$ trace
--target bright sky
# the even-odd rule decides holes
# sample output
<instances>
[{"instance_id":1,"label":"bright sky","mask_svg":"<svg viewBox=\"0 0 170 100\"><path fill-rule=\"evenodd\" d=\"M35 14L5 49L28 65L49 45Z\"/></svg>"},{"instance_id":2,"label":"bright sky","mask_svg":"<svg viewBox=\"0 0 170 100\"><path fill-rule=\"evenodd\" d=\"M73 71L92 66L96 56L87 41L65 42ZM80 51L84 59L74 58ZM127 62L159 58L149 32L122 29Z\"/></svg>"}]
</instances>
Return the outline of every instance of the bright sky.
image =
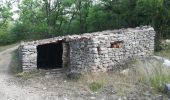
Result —
<instances>
[{"instance_id":1,"label":"bright sky","mask_svg":"<svg viewBox=\"0 0 170 100\"><path fill-rule=\"evenodd\" d=\"M12 18L15 20L19 18L19 14L17 12L19 11L18 4L20 1L21 0L0 0L0 5L3 5L7 2L11 2L12 6L12 10L11 11L13 14Z\"/></svg>"},{"instance_id":2,"label":"bright sky","mask_svg":"<svg viewBox=\"0 0 170 100\"><path fill-rule=\"evenodd\" d=\"M15 20L17 20L19 17L19 12L18 14L19 10L18 5L20 1L21 0L14 0L14 3L12 3L12 10L13 14L12 18Z\"/></svg>"}]
</instances>

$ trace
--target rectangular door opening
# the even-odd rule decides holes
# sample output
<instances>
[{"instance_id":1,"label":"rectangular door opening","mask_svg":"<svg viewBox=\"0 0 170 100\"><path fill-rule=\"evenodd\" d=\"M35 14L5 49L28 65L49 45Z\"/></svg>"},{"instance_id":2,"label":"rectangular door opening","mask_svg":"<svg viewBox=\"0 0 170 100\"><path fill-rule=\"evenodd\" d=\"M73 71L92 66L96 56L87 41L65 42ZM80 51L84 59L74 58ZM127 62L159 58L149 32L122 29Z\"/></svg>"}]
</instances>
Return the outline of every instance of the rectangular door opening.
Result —
<instances>
[{"instance_id":1,"label":"rectangular door opening","mask_svg":"<svg viewBox=\"0 0 170 100\"><path fill-rule=\"evenodd\" d=\"M57 69L62 68L63 61L62 60L63 50L62 41L59 41L61 42L46 44L42 45L38 45L37 48L37 69Z\"/></svg>"}]
</instances>

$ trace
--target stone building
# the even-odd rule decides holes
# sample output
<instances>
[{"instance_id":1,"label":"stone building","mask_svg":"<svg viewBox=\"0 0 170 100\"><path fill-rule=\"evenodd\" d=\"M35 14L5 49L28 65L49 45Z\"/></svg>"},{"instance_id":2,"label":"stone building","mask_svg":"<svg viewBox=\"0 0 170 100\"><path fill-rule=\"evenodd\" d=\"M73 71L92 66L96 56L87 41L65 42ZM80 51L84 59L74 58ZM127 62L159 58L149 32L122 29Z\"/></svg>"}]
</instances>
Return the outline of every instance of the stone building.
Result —
<instances>
[{"instance_id":1,"label":"stone building","mask_svg":"<svg viewBox=\"0 0 170 100\"><path fill-rule=\"evenodd\" d=\"M131 28L115 30L101 31L103 32L88 33L80 35L71 35L40 40L29 42L22 42L19 49L20 51L22 65L23 71L26 71L40 69L62 69L66 70L70 72L79 72L79 73L91 71L89 72L96 72L100 71L104 72L110 70L116 69L118 65L122 64L126 61L131 58L138 57L149 56L153 54L154 50L154 42L155 32L153 28L149 26L143 26L141 27Z\"/></svg>"}]
</instances>

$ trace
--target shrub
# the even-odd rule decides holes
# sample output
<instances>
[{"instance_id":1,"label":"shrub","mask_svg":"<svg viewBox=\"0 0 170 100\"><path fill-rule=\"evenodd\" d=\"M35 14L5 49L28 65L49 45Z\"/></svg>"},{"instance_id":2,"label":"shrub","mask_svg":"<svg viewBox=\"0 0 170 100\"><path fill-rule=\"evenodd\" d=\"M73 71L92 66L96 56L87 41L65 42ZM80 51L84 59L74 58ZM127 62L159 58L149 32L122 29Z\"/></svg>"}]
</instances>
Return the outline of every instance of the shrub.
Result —
<instances>
[{"instance_id":1,"label":"shrub","mask_svg":"<svg viewBox=\"0 0 170 100\"><path fill-rule=\"evenodd\" d=\"M160 45L162 49L161 51L157 52L155 52L155 55L163 57L170 59L170 54L169 56L170 50L170 43L166 42L167 41L162 41L161 45Z\"/></svg>"},{"instance_id":2,"label":"shrub","mask_svg":"<svg viewBox=\"0 0 170 100\"><path fill-rule=\"evenodd\" d=\"M14 34L8 33L1 33L0 36L0 45L5 45L13 43L16 41L16 36Z\"/></svg>"},{"instance_id":3,"label":"shrub","mask_svg":"<svg viewBox=\"0 0 170 100\"><path fill-rule=\"evenodd\" d=\"M90 90L92 90L94 92L100 90L103 86L103 84L95 82L92 82L89 86Z\"/></svg>"}]
</instances>

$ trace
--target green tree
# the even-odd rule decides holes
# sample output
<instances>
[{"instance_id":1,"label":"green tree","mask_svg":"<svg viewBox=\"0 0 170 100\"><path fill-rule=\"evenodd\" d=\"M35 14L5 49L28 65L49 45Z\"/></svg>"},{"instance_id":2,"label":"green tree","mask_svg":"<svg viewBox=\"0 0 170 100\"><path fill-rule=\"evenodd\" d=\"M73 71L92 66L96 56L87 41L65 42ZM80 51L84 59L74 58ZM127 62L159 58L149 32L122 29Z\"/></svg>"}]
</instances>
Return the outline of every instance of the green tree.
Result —
<instances>
[{"instance_id":1,"label":"green tree","mask_svg":"<svg viewBox=\"0 0 170 100\"><path fill-rule=\"evenodd\" d=\"M19 39L35 39L52 37L60 35L75 34L81 34L87 32L101 31L103 30L119 28L134 27L142 25L150 25L154 27L157 33L156 36L156 44L160 45L159 44L160 39L166 38L170 38L169 32L170 32L170 0L102 0L95 2L92 0L23 0L19 7L20 9L20 17L13 29L11 33L15 35ZM12 16L9 14L9 10L3 10L3 16ZM7 17L3 17L0 23L6 22L5 19Z\"/></svg>"},{"instance_id":2,"label":"green tree","mask_svg":"<svg viewBox=\"0 0 170 100\"><path fill-rule=\"evenodd\" d=\"M11 26L12 22L11 24L12 18L12 13L10 12L11 8L11 6L10 2L6 2L8 1L4 2L2 2L4 3L0 5L0 45L8 44L9 43L14 42L15 38L15 35L14 35L10 33L11 28L12 24Z\"/></svg>"}]
</instances>

